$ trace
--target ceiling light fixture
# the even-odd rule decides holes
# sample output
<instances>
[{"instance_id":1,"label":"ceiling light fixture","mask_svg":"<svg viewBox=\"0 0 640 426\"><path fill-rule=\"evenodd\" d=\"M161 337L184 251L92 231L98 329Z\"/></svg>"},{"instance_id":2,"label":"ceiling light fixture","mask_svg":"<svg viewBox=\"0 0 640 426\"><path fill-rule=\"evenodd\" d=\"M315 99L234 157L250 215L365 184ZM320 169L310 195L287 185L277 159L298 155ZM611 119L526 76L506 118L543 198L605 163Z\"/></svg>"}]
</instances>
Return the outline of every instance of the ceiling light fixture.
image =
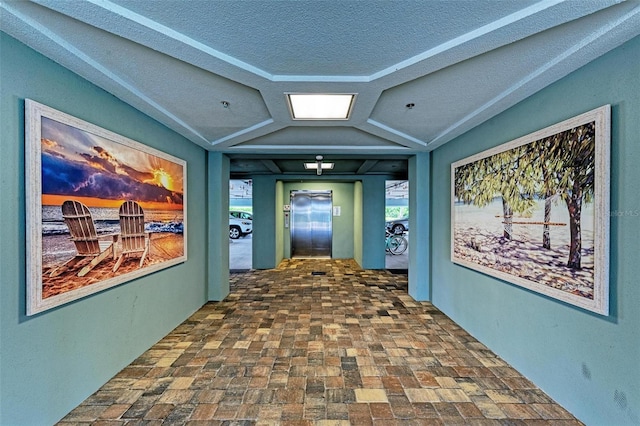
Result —
<instances>
[{"instance_id":1,"label":"ceiling light fixture","mask_svg":"<svg viewBox=\"0 0 640 426\"><path fill-rule=\"evenodd\" d=\"M291 114L293 120L348 120L355 101L356 94L323 94L285 93Z\"/></svg>"},{"instance_id":2,"label":"ceiling light fixture","mask_svg":"<svg viewBox=\"0 0 640 426\"><path fill-rule=\"evenodd\" d=\"M323 162L323 155L316 155L316 162L305 162L304 165L305 169L315 169L318 176L321 176L323 170L333 169L335 163L327 162L328 163Z\"/></svg>"}]
</instances>

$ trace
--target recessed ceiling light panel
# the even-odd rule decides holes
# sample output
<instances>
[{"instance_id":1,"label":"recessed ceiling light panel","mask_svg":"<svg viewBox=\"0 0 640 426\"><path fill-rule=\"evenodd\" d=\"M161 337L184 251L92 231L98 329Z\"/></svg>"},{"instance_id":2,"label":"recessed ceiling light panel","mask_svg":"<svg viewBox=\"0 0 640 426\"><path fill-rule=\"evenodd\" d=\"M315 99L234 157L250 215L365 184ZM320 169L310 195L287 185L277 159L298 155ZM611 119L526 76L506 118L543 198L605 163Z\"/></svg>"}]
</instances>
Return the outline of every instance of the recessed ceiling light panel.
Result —
<instances>
[{"instance_id":1,"label":"recessed ceiling light panel","mask_svg":"<svg viewBox=\"0 0 640 426\"><path fill-rule=\"evenodd\" d=\"M299 93L285 93L293 120L348 120L354 103L356 94L321 94Z\"/></svg>"},{"instance_id":2,"label":"recessed ceiling light panel","mask_svg":"<svg viewBox=\"0 0 640 426\"><path fill-rule=\"evenodd\" d=\"M319 168L323 170L327 170L335 168L334 167L334 163L316 162L312 163L306 162L304 165L305 169L311 169L316 170Z\"/></svg>"},{"instance_id":3,"label":"recessed ceiling light panel","mask_svg":"<svg viewBox=\"0 0 640 426\"><path fill-rule=\"evenodd\" d=\"M321 155L317 155L316 158L316 163L306 162L304 164L305 169L315 169L317 174L317 175L321 175L323 170L328 170L333 169L334 163L330 162L329 163L325 163L321 160L323 160L323 156Z\"/></svg>"}]
</instances>

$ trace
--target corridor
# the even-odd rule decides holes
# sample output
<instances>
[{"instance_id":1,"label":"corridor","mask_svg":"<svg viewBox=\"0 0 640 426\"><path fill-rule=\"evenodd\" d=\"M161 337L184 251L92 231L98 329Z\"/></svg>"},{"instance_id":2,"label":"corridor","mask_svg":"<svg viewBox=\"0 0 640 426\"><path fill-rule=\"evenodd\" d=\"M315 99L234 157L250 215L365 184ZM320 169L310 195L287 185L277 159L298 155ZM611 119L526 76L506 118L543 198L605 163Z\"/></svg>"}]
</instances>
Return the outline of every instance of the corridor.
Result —
<instances>
[{"instance_id":1,"label":"corridor","mask_svg":"<svg viewBox=\"0 0 640 426\"><path fill-rule=\"evenodd\" d=\"M410 424L545 425L580 425L579 421L429 303L414 301L407 293L407 275L360 269L353 260L296 260L284 260L277 269L253 271L231 274L231 293L224 301L208 303L127 367L63 419L59 424L151 424L266 425L406 425Z\"/></svg>"}]
</instances>

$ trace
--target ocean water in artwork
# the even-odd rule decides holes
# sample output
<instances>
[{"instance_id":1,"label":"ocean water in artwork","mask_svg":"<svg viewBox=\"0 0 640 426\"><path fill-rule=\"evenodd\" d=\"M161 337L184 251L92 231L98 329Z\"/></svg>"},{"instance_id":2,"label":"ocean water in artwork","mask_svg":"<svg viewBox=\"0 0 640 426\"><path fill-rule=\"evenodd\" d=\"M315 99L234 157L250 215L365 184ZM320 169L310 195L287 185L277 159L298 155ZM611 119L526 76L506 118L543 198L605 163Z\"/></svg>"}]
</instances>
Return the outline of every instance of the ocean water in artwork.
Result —
<instances>
[{"instance_id":1,"label":"ocean water in artwork","mask_svg":"<svg viewBox=\"0 0 640 426\"><path fill-rule=\"evenodd\" d=\"M145 231L150 232L167 232L179 234L184 232L183 210L153 210L147 209L145 212ZM90 207L97 234L106 234L119 232L119 216L118 208ZM42 236L53 235L70 234L62 216L61 206L42 206Z\"/></svg>"}]
</instances>

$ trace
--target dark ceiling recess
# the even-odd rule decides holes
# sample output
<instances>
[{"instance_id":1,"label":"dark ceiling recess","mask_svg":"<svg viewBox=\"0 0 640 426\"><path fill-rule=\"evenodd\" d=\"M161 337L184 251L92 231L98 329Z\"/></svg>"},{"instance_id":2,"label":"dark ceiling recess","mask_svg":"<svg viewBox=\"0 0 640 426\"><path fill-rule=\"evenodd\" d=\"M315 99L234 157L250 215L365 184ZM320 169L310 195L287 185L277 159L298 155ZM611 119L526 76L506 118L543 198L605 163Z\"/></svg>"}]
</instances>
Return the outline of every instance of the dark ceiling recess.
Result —
<instances>
[{"instance_id":1,"label":"dark ceiling recess","mask_svg":"<svg viewBox=\"0 0 640 426\"><path fill-rule=\"evenodd\" d=\"M303 175L316 176L316 171L304 169L304 162L315 162L315 155L283 155L279 156L269 155L238 155L230 154L230 174L232 179L245 179L257 175ZM386 156L382 158L378 156L368 156L364 155L356 156L324 155L323 161L335 163L334 168L330 170L324 170L322 176L328 178L332 176L359 175L383 175L391 179L396 179L400 180L408 178L408 156Z\"/></svg>"}]
</instances>

